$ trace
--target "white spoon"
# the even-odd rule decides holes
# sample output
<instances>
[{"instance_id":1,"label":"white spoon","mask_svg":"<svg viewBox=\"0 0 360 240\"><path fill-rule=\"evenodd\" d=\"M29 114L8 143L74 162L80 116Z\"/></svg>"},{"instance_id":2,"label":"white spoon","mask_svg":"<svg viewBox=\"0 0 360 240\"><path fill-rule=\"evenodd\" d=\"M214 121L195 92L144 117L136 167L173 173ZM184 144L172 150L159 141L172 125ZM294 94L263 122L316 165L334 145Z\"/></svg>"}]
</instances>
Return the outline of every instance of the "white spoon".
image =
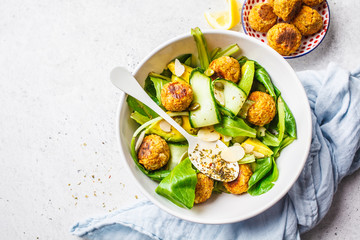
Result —
<instances>
[{"instance_id":1,"label":"white spoon","mask_svg":"<svg viewBox=\"0 0 360 240\"><path fill-rule=\"evenodd\" d=\"M233 163L226 162L225 160L221 159L220 154L222 150L228 147L220 140L212 142L206 142L196 137L191 135L187 132L179 125L165 112L153 101L139 84L137 81L127 69L122 67L117 67L111 71L110 78L114 86L115 86L124 92L142 102L153 110L177 130L185 137L189 145L188 151L189 157L193 165L201 172L209 177L219 181L227 182L235 180L238 176L239 172L239 166L237 162Z\"/></svg>"}]
</instances>

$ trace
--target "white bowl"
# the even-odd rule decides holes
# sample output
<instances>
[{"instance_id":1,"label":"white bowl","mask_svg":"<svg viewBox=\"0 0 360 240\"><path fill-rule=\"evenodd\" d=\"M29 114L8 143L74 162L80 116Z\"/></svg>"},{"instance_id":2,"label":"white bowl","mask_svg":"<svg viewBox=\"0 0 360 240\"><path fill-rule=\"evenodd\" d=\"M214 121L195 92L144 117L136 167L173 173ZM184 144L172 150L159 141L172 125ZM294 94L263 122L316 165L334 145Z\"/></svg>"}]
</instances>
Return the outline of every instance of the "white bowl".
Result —
<instances>
[{"instance_id":1,"label":"white bowl","mask_svg":"<svg viewBox=\"0 0 360 240\"><path fill-rule=\"evenodd\" d=\"M255 197L248 194L239 195L225 194L215 194L206 202L189 209L180 208L165 198L155 193L158 183L150 179L137 168L130 154L130 141L136 126L129 116L130 112L124 96L120 101L117 118L118 126L117 132L123 157L125 164L144 195L160 208L177 217L194 222L210 224L222 224L235 222L247 219L256 215L271 207L285 195L296 181L303 168L308 155L311 139L311 115L308 101L304 89L290 65L284 60L282 56L265 44L242 33L220 30L203 31L209 48L222 47L235 43L241 47L241 54L251 59L255 60L265 68L271 76L273 83L277 86L296 119L298 139L282 151L276 162L279 170L279 177L274 186L269 192ZM134 72L135 78L143 85L148 73L152 71L161 72L168 62L177 56L186 53L192 53L197 56L196 45L191 34L185 34L168 41L156 48L140 63Z\"/></svg>"}]
</instances>

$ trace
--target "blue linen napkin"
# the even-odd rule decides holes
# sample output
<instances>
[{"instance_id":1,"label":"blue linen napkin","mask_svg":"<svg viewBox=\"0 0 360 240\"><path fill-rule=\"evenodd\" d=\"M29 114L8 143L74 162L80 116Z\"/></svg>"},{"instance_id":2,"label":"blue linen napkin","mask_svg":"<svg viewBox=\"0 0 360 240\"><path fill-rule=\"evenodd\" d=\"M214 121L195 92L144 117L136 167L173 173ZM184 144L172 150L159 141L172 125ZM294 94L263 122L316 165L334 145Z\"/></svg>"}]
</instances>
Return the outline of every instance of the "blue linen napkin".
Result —
<instances>
[{"instance_id":1,"label":"blue linen napkin","mask_svg":"<svg viewBox=\"0 0 360 240\"><path fill-rule=\"evenodd\" d=\"M360 166L360 68L351 73L331 62L326 71L307 71L299 72L298 76L302 83L308 96L312 113L313 134L310 152L304 168L299 178L287 195L272 207L263 213L250 219L237 223L221 225L213 225L197 224L179 219L163 211L148 201L142 202L130 207L99 218L94 218L80 222L73 226L71 230L72 234L88 239L226 239L300 239L300 234L313 228L325 215L330 207L333 196L341 179L357 170Z\"/></svg>"}]
</instances>

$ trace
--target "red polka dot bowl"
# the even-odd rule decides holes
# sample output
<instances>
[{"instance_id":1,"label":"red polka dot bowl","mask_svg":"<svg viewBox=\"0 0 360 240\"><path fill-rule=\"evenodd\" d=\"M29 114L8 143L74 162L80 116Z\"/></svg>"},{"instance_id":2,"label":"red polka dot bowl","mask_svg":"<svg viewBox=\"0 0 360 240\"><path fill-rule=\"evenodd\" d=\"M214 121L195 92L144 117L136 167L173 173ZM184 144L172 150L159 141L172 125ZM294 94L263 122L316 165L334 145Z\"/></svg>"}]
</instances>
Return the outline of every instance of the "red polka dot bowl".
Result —
<instances>
[{"instance_id":1,"label":"red polka dot bowl","mask_svg":"<svg viewBox=\"0 0 360 240\"><path fill-rule=\"evenodd\" d=\"M321 30L314 34L309 36L303 36L300 47L293 53L287 56L282 56L286 59L290 59L300 57L305 55L311 52L322 42L325 37L330 24L330 11L329 6L326 0L318 5L313 7L313 9L317 10L320 14L322 18L323 22L323 26ZM246 34L259 40L267 44L266 33L258 32L251 28L249 22L249 15L250 11L255 5L259 3L265 2L268 0L245 0L243 5L242 12L241 16L243 29ZM278 22L283 22L283 19L278 19Z\"/></svg>"}]
</instances>

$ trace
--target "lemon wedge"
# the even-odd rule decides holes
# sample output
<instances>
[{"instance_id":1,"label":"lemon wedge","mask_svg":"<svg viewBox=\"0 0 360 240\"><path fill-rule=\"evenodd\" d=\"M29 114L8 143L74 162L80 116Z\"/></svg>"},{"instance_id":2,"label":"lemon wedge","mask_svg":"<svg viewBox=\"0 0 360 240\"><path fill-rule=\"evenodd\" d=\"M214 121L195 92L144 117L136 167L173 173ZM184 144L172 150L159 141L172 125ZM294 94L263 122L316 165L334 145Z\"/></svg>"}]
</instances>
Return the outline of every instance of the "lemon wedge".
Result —
<instances>
[{"instance_id":1,"label":"lemon wedge","mask_svg":"<svg viewBox=\"0 0 360 240\"><path fill-rule=\"evenodd\" d=\"M240 14L239 5L237 1L238 0L228 0L229 7L228 11L223 11L210 13L208 12L205 13L205 17L210 26L215 29L230 29L237 25L239 23L240 19Z\"/></svg>"}]
</instances>

